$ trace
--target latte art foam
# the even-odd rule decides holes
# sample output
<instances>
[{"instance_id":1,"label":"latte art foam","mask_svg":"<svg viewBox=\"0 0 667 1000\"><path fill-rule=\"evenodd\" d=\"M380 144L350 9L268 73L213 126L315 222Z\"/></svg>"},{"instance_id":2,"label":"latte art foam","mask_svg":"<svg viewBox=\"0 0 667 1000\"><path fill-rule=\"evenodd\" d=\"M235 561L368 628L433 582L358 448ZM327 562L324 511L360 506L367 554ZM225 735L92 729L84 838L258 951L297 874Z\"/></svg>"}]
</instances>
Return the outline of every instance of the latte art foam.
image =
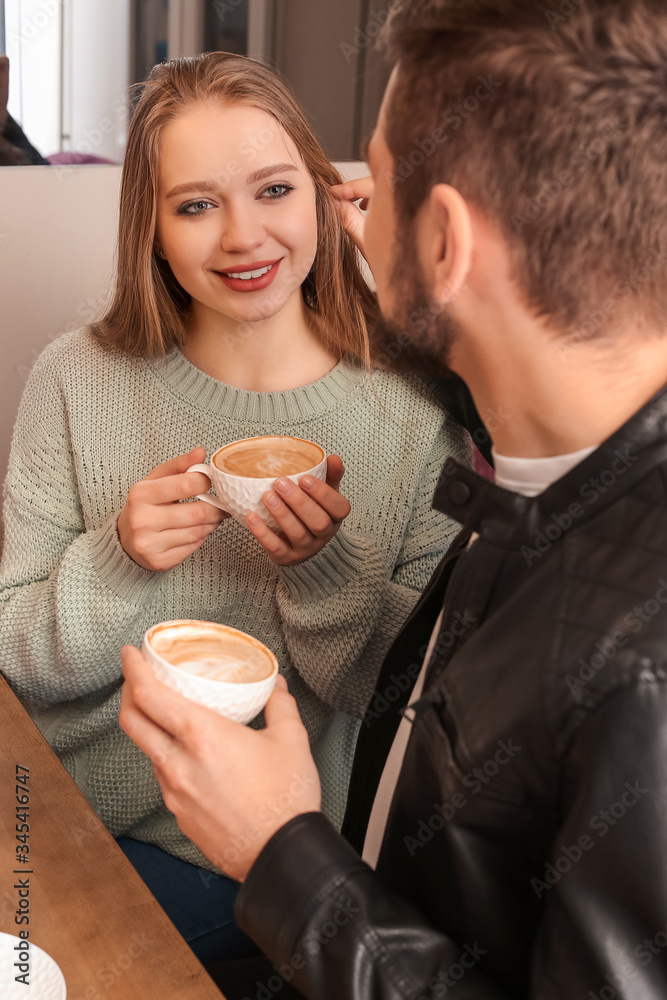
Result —
<instances>
[{"instance_id":1,"label":"latte art foam","mask_svg":"<svg viewBox=\"0 0 667 1000\"><path fill-rule=\"evenodd\" d=\"M229 683L252 683L265 679L272 673L273 665L262 649L260 644L229 632L222 626L218 628L213 624L182 624L157 627L150 636L150 645L157 654L170 664L187 672L206 679Z\"/></svg>"},{"instance_id":2,"label":"latte art foam","mask_svg":"<svg viewBox=\"0 0 667 1000\"><path fill-rule=\"evenodd\" d=\"M210 656L199 658L188 658L187 654L180 652L175 656L167 657L164 653L160 654L173 665L177 666L191 674L211 680L232 683L247 683L262 679L269 675L259 671L256 677L244 661L214 654Z\"/></svg>"},{"instance_id":3,"label":"latte art foam","mask_svg":"<svg viewBox=\"0 0 667 1000\"><path fill-rule=\"evenodd\" d=\"M234 475L252 478L274 478L299 474L314 468L324 459L324 453L317 445L301 439L286 437L260 437L236 443L220 450L213 458L214 465L222 471Z\"/></svg>"}]
</instances>

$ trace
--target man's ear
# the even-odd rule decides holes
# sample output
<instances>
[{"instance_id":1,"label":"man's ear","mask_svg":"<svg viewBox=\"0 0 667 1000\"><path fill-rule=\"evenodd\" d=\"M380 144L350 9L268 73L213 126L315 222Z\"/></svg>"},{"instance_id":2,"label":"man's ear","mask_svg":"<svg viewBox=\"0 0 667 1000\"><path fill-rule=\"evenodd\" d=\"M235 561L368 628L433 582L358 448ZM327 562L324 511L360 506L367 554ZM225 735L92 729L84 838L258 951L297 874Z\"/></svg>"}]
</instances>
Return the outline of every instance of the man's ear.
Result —
<instances>
[{"instance_id":1,"label":"man's ear","mask_svg":"<svg viewBox=\"0 0 667 1000\"><path fill-rule=\"evenodd\" d=\"M433 187L430 194L430 210L435 239L432 248L433 257L429 265L433 270L433 283L432 294L435 301L445 304L452 300L462 289L467 279L471 267L473 241L471 217L467 204L456 189L446 184L438 184Z\"/></svg>"}]
</instances>

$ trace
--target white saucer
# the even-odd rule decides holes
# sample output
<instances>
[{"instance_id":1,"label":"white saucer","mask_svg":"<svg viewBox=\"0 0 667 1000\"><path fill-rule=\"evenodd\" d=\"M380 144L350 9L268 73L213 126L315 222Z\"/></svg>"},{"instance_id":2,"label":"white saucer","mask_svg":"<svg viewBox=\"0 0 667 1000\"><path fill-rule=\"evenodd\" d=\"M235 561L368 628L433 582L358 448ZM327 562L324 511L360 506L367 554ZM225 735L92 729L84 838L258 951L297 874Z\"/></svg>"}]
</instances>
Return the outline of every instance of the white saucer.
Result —
<instances>
[{"instance_id":1,"label":"white saucer","mask_svg":"<svg viewBox=\"0 0 667 1000\"><path fill-rule=\"evenodd\" d=\"M13 964L19 960L19 952L14 949L16 945L24 942L17 936L0 932L0 997L4 1000L19 1000L23 998L31 1000L67 1000L67 991L64 976L56 962L42 949L30 942L28 947L30 971L28 975L28 987L21 981L17 982L15 977L21 975L21 970Z\"/></svg>"}]
</instances>

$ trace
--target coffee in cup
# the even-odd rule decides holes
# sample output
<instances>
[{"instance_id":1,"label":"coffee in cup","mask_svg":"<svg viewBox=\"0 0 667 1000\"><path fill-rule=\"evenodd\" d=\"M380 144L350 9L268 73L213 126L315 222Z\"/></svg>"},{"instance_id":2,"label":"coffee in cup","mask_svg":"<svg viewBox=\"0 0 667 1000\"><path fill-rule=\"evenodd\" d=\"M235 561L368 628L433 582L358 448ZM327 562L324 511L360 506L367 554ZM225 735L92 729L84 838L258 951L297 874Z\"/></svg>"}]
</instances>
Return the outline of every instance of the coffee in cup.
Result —
<instances>
[{"instance_id":1,"label":"coffee in cup","mask_svg":"<svg viewBox=\"0 0 667 1000\"><path fill-rule=\"evenodd\" d=\"M257 639L241 631L219 623L190 620L178 620L159 623L146 631L142 648L159 680L191 699L239 722L248 722L258 714L264 706L273 688L278 671L278 663L273 653Z\"/></svg>"},{"instance_id":2,"label":"coffee in cup","mask_svg":"<svg viewBox=\"0 0 667 1000\"><path fill-rule=\"evenodd\" d=\"M256 513L270 528L277 528L277 524L262 502L263 495L272 488L277 478L285 477L296 483L307 474L326 482L327 460L324 449L313 442L290 436L267 435L239 440L223 446L214 453L210 464L198 463L187 470L202 472L210 478L218 497L202 493L197 497L226 511L244 525L247 513Z\"/></svg>"},{"instance_id":3,"label":"coffee in cup","mask_svg":"<svg viewBox=\"0 0 667 1000\"><path fill-rule=\"evenodd\" d=\"M237 476L255 478L274 478L304 474L318 465L324 457L324 453L320 446L306 440L284 436L280 437L267 436L239 441L223 447L216 452L213 458L213 463L220 471Z\"/></svg>"}]
</instances>

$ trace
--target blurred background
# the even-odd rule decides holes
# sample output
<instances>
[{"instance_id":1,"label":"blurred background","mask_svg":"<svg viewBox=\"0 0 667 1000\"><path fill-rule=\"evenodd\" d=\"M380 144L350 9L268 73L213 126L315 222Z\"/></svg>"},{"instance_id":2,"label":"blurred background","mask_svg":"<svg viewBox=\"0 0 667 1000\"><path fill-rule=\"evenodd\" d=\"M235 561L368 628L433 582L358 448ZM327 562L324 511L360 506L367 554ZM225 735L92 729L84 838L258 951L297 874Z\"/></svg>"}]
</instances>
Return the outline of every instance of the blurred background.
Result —
<instances>
[{"instance_id":1,"label":"blurred background","mask_svg":"<svg viewBox=\"0 0 667 1000\"><path fill-rule=\"evenodd\" d=\"M153 65L166 59L221 49L255 57L279 69L289 80L333 160L356 159L361 143L373 126L389 71L372 45L387 14L389 0L97 0L0 0L0 48L10 59L8 111L43 156L71 152L121 162L130 112L129 85L143 81Z\"/></svg>"}]
</instances>

